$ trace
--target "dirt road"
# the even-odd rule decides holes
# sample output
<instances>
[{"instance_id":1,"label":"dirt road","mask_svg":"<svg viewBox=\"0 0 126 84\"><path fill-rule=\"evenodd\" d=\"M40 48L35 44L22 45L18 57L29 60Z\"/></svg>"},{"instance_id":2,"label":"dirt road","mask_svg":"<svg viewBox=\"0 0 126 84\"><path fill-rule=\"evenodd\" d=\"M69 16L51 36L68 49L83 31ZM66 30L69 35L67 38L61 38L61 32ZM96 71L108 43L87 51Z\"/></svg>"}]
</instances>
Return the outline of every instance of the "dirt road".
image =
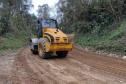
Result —
<instances>
[{"instance_id":1,"label":"dirt road","mask_svg":"<svg viewBox=\"0 0 126 84\"><path fill-rule=\"evenodd\" d=\"M46 60L41 59L36 55L32 55L32 54L29 49L30 48L25 48L21 49L19 53L17 55L13 54L4 56L0 56L0 84L126 84L126 61L115 58L108 57L104 56L97 55L91 52L88 52L84 50L77 47L73 50L73 51L69 53L68 57L63 59L59 58L54 58Z\"/></svg>"}]
</instances>

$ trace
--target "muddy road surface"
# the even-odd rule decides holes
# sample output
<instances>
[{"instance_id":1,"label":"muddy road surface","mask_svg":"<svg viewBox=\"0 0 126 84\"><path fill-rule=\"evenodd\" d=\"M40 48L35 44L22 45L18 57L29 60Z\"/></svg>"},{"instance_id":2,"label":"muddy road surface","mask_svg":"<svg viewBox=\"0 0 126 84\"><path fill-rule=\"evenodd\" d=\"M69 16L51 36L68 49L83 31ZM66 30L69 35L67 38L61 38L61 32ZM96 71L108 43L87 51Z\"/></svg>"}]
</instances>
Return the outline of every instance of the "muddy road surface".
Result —
<instances>
[{"instance_id":1,"label":"muddy road surface","mask_svg":"<svg viewBox=\"0 0 126 84\"><path fill-rule=\"evenodd\" d=\"M34 55L30 52L29 48L24 48L20 50L17 54L9 54L4 56L0 56L0 84L126 84L126 61L115 58L114 58L103 56L98 55L91 52L88 52L78 47L76 47L73 51L69 53L67 58L54 58L45 60L40 58L36 55Z\"/></svg>"}]
</instances>

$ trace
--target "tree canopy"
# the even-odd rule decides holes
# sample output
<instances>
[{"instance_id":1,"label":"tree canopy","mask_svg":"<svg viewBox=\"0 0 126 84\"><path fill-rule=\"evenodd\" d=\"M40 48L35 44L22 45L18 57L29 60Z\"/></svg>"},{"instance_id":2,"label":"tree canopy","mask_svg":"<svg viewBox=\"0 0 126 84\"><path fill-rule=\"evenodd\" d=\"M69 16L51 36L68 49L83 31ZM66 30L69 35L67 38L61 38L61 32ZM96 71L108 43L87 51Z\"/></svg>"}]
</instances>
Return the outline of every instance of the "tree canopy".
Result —
<instances>
[{"instance_id":1,"label":"tree canopy","mask_svg":"<svg viewBox=\"0 0 126 84\"><path fill-rule=\"evenodd\" d=\"M69 32L87 33L93 33L97 34L104 33L101 31L105 29L103 28L107 28L108 26L120 21L125 17L126 17L126 1L124 0L59 0L58 4L57 5L59 9L58 8L59 15L61 19L61 25L65 27L64 31Z\"/></svg>"},{"instance_id":2,"label":"tree canopy","mask_svg":"<svg viewBox=\"0 0 126 84\"><path fill-rule=\"evenodd\" d=\"M12 32L16 34L21 32L22 31L27 31L29 33L33 30L31 29L33 25L32 15L29 14L29 10L31 6L31 0L0 0L1 7L0 8L0 35L4 35L5 33Z\"/></svg>"}]
</instances>

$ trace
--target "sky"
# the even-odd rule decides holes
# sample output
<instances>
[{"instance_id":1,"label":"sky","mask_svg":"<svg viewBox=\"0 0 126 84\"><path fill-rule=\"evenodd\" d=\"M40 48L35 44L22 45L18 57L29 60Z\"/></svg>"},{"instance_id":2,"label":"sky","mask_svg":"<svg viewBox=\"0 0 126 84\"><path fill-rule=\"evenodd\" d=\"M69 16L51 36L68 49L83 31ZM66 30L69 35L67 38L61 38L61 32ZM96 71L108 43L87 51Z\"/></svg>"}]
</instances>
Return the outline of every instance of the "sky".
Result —
<instances>
[{"instance_id":1,"label":"sky","mask_svg":"<svg viewBox=\"0 0 126 84\"><path fill-rule=\"evenodd\" d=\"M32 3L34 6L32 10L32 14L33 12L36 16L37 14L37 10L39 5L48 4L51 9L54 9L51 11L55 13L56 12L55 8L55 4L60 0L32 0ZM51 13L52 16L56 14Z\"/></svg>"}]
</instances>

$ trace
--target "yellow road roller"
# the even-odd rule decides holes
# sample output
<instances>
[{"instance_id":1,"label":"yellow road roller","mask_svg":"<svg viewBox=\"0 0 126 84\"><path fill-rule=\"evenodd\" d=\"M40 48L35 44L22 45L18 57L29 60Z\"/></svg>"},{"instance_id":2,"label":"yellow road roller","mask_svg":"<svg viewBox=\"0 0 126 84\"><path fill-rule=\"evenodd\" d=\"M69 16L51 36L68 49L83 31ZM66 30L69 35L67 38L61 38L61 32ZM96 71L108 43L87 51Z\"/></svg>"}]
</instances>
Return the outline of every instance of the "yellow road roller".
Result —
<instances>
[{"instance_id":1,"label":"yellow road roller","mask_svg":"<svg viewBox=\"0 0 126 84\"><path fill-rule=\"evenodd\" d=\"M63 57L63 58L67 56L68 52L72 50L73 49L73 45L71 41L70 43L68 36L59 29L57 21L53 19L38 19L37 21L36 36L37 37L32 38L31 41L31 50L33 53L34 54L38 53L41 58L46 59L51 57L53 55L51 54L55 54L59 57Z\"/></svg>"}]
</instances>

